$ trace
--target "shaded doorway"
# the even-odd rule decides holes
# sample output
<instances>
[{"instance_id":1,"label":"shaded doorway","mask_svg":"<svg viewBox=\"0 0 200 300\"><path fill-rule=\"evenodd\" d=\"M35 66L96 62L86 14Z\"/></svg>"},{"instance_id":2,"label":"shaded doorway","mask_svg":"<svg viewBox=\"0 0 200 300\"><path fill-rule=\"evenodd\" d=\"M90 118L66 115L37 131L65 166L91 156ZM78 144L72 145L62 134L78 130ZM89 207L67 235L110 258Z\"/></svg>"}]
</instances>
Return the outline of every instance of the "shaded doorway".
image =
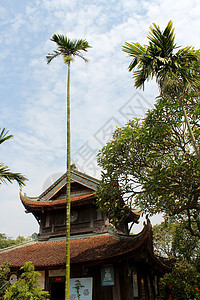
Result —
<instances>
[{"instance_id":1,"label":"shaded doorway","mask_svg":"<svg viewBox=\"0 0 200 300\"><path fill-rule=\"evenodd\" d=\"M51 300L65 300L65 283L63 282L53 282L51 285Z\"/></svg>"}]
</instances>

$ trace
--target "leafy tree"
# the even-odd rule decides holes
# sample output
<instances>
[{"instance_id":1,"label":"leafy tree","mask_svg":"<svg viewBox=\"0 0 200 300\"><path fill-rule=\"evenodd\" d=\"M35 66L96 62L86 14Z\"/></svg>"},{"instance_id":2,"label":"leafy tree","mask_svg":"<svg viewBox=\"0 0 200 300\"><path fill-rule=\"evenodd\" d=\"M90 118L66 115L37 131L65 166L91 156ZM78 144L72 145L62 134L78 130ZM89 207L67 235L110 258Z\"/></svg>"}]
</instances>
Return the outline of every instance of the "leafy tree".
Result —
<instances>
[{"instance_id":1,"label":"leafy tree","mask_svg":"<svg viewBox=\"0 0 200 300\"><path fill-rule=\"evenodd\" d=\"M173 244L174 237L176 233L176 227L177 227L175 223L165 221L160 224L156 225L153 226L153 240L154 250L157 255L164 257L171 258L176 257L176 253L174 253Z\"/></svg>"},{"instance_id":2,"label":"leafy tree","mask_svg":"<svg viewBox=\"0 0 200 300\"><path fill-rule=\"evenodd\" d=\"M8 182L13 183L13 181L17 181L19 185L20 186L24 185L24 181L28 180L27 179L27 178L23 176L23 175L19 173L15 173L11 172L11 171L7 166L2 163L0 163L0 184ZM1 144L14 136L8 134L9 131L6 131L4 127L2 130L0 128L0 144Z\"/></svg>"},{"instance_id":3,"label":"leafy tree","mask_svg":"<svg viewBox=\"0 0 200 300\"><path fill-rule=\"evenodd\" d=\"M162 300L169 299L169 293L172 294L172 299L175 300L189 300L193 299L196 300L200 298L200 294L199 275L197 271L193 265L186 262L179 261L175 266L172 271L172 273L166 274L165 275L163 279L161 281L161 295L160 299ZM169 288L170 286L170 290L169 292Z\"/></svg>"},{"instance_id":4,"label":"leafy tree","mask_svg":"<svg viewBox=\"0 0 200 300\"><path fill-rule=\"evenodd\" d=\"M5 292L8 282L8 276L10 272L10 263L6 262L5 262L0 265L0 298L1 300Z\"/></svg>"},{"instance_id":5,"label":"leafy tree","mask_svg":"<svg viewBox=\"0 0 200 300\"><path fill-rule=\"evenodd\" d=\"M184 225L177 222L173 219L168 219L160 224L153 226L153 238L154 250L159 256L163 256L169 258L175 258L181 261L186 261L189 263L193 262L197 259L200 248L200 241L198 237L192 237L190 233L185 229Z\"/></svg>"},{"instance_id":6,"label":"leafy tree","mask_svg":"<svg viewBox=\"0 0 200 300\"><path fill-rule=\"evenodd\" d=\"M151 214L162 213L166 216L173 216L189 230L191 235L200 237L200 209L199 205L200 193L200 170L197 157L193 151L191 145L191 140L182 117L182 112L180 106L171 99L158 98L154 109L150 110L143 121L134 119L125 126L116 130L113 135L113 139L98 153L98 163L103 168L102 175L102 181L98 195L98 204L101 210L107 211L114 225L127 216L127 207L132 209L136 206L142 207L143 211ZM196 104L200 100L192 95L188 95L186 108L192 124L195 136L199 138L200 126L199 122L200 106ZM120 199L123 198L124 204Z\"/></svg>"},{"instance_id":7,"label":"leafy tree","mask_svg":"<svg viewBox=\"0 0 200 300\"><path fill-rule=\"evenodd\" d=\"M71 62L73 62L75 57L78 56L86 62L88 61L81 53L82 51L87 52L90 47L87 41L82 39L78 40L71 40L66 37L62 35L58 35L54 34L51 41L55 42L57 46L57 50L54 50L52 54L48 54L46 57L48 65L55 57L59 56L63 56L64 62L68 67L67 84L67 177L66 206L66 282L65 295L65 299L69 299L69 292L70 270L70 181L71 183L70 174L71 167L70 148L70 70Z\"/></svg>"},{"instance_id":8,"label":"leafy tree","mask_svg":"<svg viewBox=\"0 0 200 300\"><path fill-rule=\"evenodd\" d=\"M199 299L200 294L199 293L200 271L200 262L199 258L200 252L200 241L198 237L192 237L182 224L177 223L173 218L168 218L168 220L158 225L153 226L153 237L154 249L156 254L170 258L175 258L176 262L171 273L164 276L161 281L161 299L169 299L169 293L173 294L172 295L172 299Z\"/></svg>"},{"instance_id":9,"label":"leafy tree","mask_svg":"<svg viewBox=\"0 0 200 300\"><path fill-rule=\"evenodd\" d=\"M188 92L194 91L199 89L200 78L199 75L199 54L191 47L180 48L176 45L173 24L171 20L163 31L160 30L160 27L153 23L147 36L149 43L143 46L139 43L125 43L122 50L129 55L133 59L129 66L129 71L133 71L133 76L136 88L144 87L144 82L155 77L161 92L161 96L171 97L174 102L178 102L182 110L189 132L193 147L197 155L200 164L200 157L199 148L193 134L192 128L190 125L183 102Z\"/></svg>"},{"instance_id":10,"label":"leafy tree","mask_svg":"<svg viewBox=\"0 0 200 300\"><path fill-rule=\"evenodd\" d=\"M31 299L38 300L42 300L49 299L49 294L47 291L43 291L38 282L38 278L40 275L40 273L34 270L34 267L31 262L26 262L22 268L21 267L22 274L15 284L9 287L7 290L3 299L6 300L33 300Z\"/></svg>"},{"instance_id":11,"label":"leafy tree","mask_svg":"<svg viewBox=\"0 0 200 300\"><path fill-rule=\"evenodd\" d=\"M3 233L0 233L0 249L12 246L23 242L27 240L29 239L27 238L22 237L24 236L19 236L15 239L13 239L9 237L5 236L7 235Z\"/></svg>"}]
</instances>

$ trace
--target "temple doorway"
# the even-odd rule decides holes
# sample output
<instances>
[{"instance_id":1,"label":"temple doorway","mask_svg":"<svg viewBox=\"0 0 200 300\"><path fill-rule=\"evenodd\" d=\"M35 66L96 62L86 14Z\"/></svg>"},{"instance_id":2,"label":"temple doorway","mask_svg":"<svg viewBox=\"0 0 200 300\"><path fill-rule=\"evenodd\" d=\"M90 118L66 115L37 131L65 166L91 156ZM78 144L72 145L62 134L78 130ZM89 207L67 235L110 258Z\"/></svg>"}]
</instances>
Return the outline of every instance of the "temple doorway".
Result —
<instances>
[{"instance_id":1,"label":"temple doorway","mask_svg":"<svg viewBox=\"0 0 200 300\"><path fill-rule=\"evenodd\" d=\"M63 282L52 282L51 287L51 300L65 300L65 283Z\"/></svg>"}]
</instances>

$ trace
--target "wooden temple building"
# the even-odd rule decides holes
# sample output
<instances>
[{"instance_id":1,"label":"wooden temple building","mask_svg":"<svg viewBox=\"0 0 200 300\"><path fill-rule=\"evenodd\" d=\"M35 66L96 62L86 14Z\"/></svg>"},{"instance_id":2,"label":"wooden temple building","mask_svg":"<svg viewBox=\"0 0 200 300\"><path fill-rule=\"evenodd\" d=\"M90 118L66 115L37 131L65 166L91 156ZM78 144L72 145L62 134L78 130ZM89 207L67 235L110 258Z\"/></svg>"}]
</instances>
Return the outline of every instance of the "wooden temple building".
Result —
<instances>
[{"instance_id":1,"label":"wooden temple building","mask_svg":"<svg viewBox=\"0 0 200 300\"><path fill-rule=\"evenodd\" d=\"M117 229L111 225L107 216L98 211L95 204L96 200L96 191L99 184L98 180L72 169L71 177L71 259L70 300L78 299L76 285L79 284L80 300L123 300L140 299L151 300L159 298L159 278L171 269L163 259L157 257L153 251L152 228L148 220L139 234L127 235L128 221L137 222L140 216L140 212L135 211L130 214L129 220ZM40 285L50 292L51 300L64 300L65 272L65 254L66 244L65 240L66 176L65 174L53 184L38 197L30 197L20 194L21 200L27 212L32 213L39 224L39 233L35 235L34 239L19 245L0 250L0 263L8 260L11 264L11 274L18 274L18 270L27 261L32 261L36 270L41 272Z\"/></svg>"}]
</instances>

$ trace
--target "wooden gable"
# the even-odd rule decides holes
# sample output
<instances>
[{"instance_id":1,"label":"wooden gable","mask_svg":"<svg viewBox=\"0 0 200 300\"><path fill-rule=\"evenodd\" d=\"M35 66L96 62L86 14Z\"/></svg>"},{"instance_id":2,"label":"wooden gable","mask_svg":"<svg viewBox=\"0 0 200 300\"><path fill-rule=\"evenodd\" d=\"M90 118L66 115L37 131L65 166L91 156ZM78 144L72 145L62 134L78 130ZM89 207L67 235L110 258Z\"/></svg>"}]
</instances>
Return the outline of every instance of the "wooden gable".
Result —
<instances>
[{"instance_id":1,"label":"wooden gable","mask_svg":"<svg viewBox=\"0 0 200 300\"><path fill-rule=\"evenodd\" d=\"M78 194L87 193L87 194L96 192L97 188L99 184L99 180L80 172L76 170L72 170L74 171L71 171L71 195ZM64 174L54 183L46 190L38 197L43 201L50 201L58 199L65 197L66 193L66 174Z\"/></svg>"},{"instance_id":2,"label":"wooden gable","mask_svg":"<svg viewBox=\"0 0 200 300\"><path fill-rule=\"evenodd\" d=\"M31 212L37 220L40 226L39 239L42 240L46 240L52 237L64 236L66 232L66 179L66 173L54 183L39 196L34 198L29 197L26 195L20 195L22 203L25 207L27 212ZM97 211L96 204L96 192L99 181L85 174L78 171L71 171L71 234L78 234L98 232L107 232L107 227L106 223L107 217L101 213Z\"/></svg>"}]
</instances>

